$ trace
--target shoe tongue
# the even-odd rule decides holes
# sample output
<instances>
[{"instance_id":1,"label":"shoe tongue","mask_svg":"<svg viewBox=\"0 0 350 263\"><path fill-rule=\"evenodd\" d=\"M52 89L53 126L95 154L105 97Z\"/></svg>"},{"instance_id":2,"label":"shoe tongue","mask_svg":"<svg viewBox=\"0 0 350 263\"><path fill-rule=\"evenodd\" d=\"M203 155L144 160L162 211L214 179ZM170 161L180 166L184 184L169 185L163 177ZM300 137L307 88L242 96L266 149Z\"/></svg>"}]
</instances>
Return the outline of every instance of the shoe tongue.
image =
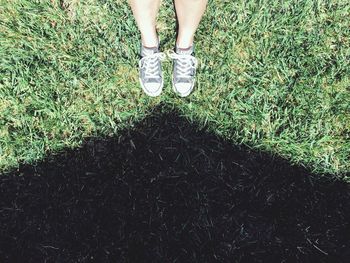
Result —
<instances>
[{"instance_id":1,"label":"shoe tongue","mask_svg":"<svg viewBox=\"0 0 350 263\"><path fill-rule=\"evenodd\" d=\"M146 47L142 46L141 55L141 56L145 57L143 56L151 55L158 52L158 47Z\"/></svg>"},{"instance_id":2,"label":"shoe tongue","mask_svg":"<svg viewBox=\"0 0 350 263\"><path fill-rule=\"evenodd\" d=\"M177 47L176 48L176 53L182 55L191 55L193 52L193 46L190 47L186 49L184 49Z\"/></svg>"}]
</instances>

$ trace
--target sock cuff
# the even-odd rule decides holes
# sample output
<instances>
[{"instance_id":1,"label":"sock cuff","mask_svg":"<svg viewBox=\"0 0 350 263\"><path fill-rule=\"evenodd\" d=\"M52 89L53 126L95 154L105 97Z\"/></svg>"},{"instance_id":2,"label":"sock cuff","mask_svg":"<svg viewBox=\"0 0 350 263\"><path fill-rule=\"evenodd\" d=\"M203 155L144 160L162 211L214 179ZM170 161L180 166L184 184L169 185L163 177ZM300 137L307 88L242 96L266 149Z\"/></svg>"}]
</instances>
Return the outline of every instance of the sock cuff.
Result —
<instances>
[{"instance_id":1,"label":"sock cuff","mask_svg":"<svg viewBox=\"0 0 350 263\"><path fill-rule=\"evenodd\" d=\"M194 45L193 43L190 47L186 48L179 48L177 44L176 43L175 51L176 53L181 54L192 55L190 54L194 53Z\"/></svg>"},{"instance_id":2,"label":"sock cuff","mask_svg":"<svg viewBox=\"0 0 350 263\"><path fill-rule=\"evenodd\" d=\"M140 55L142 56L142 57L146 55L155 53L159 52L159 48L160 44L159 43L159 39L158 41L158 45L153 47L148 47L143 45L141 41Z\"/></svg>"}]
</instances>

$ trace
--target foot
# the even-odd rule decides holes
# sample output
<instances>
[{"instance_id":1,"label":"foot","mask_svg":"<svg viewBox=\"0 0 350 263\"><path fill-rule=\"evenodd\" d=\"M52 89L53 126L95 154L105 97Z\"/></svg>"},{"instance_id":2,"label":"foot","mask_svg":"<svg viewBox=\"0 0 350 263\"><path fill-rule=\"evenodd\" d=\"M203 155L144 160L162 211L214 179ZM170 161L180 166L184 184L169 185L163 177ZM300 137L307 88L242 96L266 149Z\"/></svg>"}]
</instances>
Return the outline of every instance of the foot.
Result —
<instances>
[{"instance_id":1,"label":"foot","mask_svg":"<svg viewBox=\"0 0 350 263\"><path fill-rule=\"evenodd\" d=\"M194 87L195 83L195 78L196 70L198 63L197 59L193 56L194 50L194 45L186 49L182 49L176 46L175 52L169 53L168 56L174 60L173 69L173 73L172 84L174 92L178 94L179 96L184 97L188 96L192 91Z\"/></svg>"},{"instance_id":2,"label":"foot","mask_svg":"<svg viewBox=\"0 0 350 263\"><path fill-rule=\"evenodd\" d=\"M163 87L163 76L162 72L161 61L165 59L165 54L160 52L159 51L159 47L146 47L141 44L141 50L140 54L142 58L140 59L139 64L139 78L141 86L144 92L151 97L155 97L160 95L162 91Z\"/></svg>"}]
</instances>

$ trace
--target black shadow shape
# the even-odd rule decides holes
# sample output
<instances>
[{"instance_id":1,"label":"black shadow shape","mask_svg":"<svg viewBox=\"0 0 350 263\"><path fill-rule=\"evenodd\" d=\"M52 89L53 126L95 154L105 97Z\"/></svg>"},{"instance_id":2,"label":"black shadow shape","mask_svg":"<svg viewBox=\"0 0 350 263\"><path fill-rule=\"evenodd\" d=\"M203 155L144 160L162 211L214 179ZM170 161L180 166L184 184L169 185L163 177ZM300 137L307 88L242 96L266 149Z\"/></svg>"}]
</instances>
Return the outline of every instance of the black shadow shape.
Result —
<instances>
[{"instance_id":1,"label":"black shadow shape","mask_svg":"<svg viewBox=\"0 0 350 263\"><path fill-rule=\"evenodd\" d=\"M56 156L49 157L35 165L23 165L17 170L0 177L0 262L240 262L345 262L350 258L349 245L350 194L348 186L344 183L315 177L301 167L293 167L286 161L263 153L232 145L194 126L174 112L165 113L160 106L153 115L145 119L132 130L126 131L116 138L88 139L80 149L66 151Z\"/></svg>"}]
</instances>

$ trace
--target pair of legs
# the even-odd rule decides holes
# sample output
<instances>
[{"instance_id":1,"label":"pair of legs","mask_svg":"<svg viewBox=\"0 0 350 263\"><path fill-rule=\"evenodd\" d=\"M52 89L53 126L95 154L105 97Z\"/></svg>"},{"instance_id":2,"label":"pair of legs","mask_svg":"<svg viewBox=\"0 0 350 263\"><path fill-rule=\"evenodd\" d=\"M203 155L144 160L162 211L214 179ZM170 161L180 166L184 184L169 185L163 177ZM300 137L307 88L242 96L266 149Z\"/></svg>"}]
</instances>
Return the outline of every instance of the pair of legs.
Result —
<instances>
[{"instance_id":1,"label":"pair of legs","mask_svg":"<svg viewBox=\"0 0 350 263\"><path fill-rule=\"evenodd\" d=\"M188 48L193 44L194 36L203 15L205 11L208 0L174 0L176 11L179 27L178 37L176 43L179 48ZM130 5L140 31L142 44L147 47L154 47L158 45L158 38L156 30L156 19L159 9L161 0L129 0Z\"/></svg>"}]
</instances>

